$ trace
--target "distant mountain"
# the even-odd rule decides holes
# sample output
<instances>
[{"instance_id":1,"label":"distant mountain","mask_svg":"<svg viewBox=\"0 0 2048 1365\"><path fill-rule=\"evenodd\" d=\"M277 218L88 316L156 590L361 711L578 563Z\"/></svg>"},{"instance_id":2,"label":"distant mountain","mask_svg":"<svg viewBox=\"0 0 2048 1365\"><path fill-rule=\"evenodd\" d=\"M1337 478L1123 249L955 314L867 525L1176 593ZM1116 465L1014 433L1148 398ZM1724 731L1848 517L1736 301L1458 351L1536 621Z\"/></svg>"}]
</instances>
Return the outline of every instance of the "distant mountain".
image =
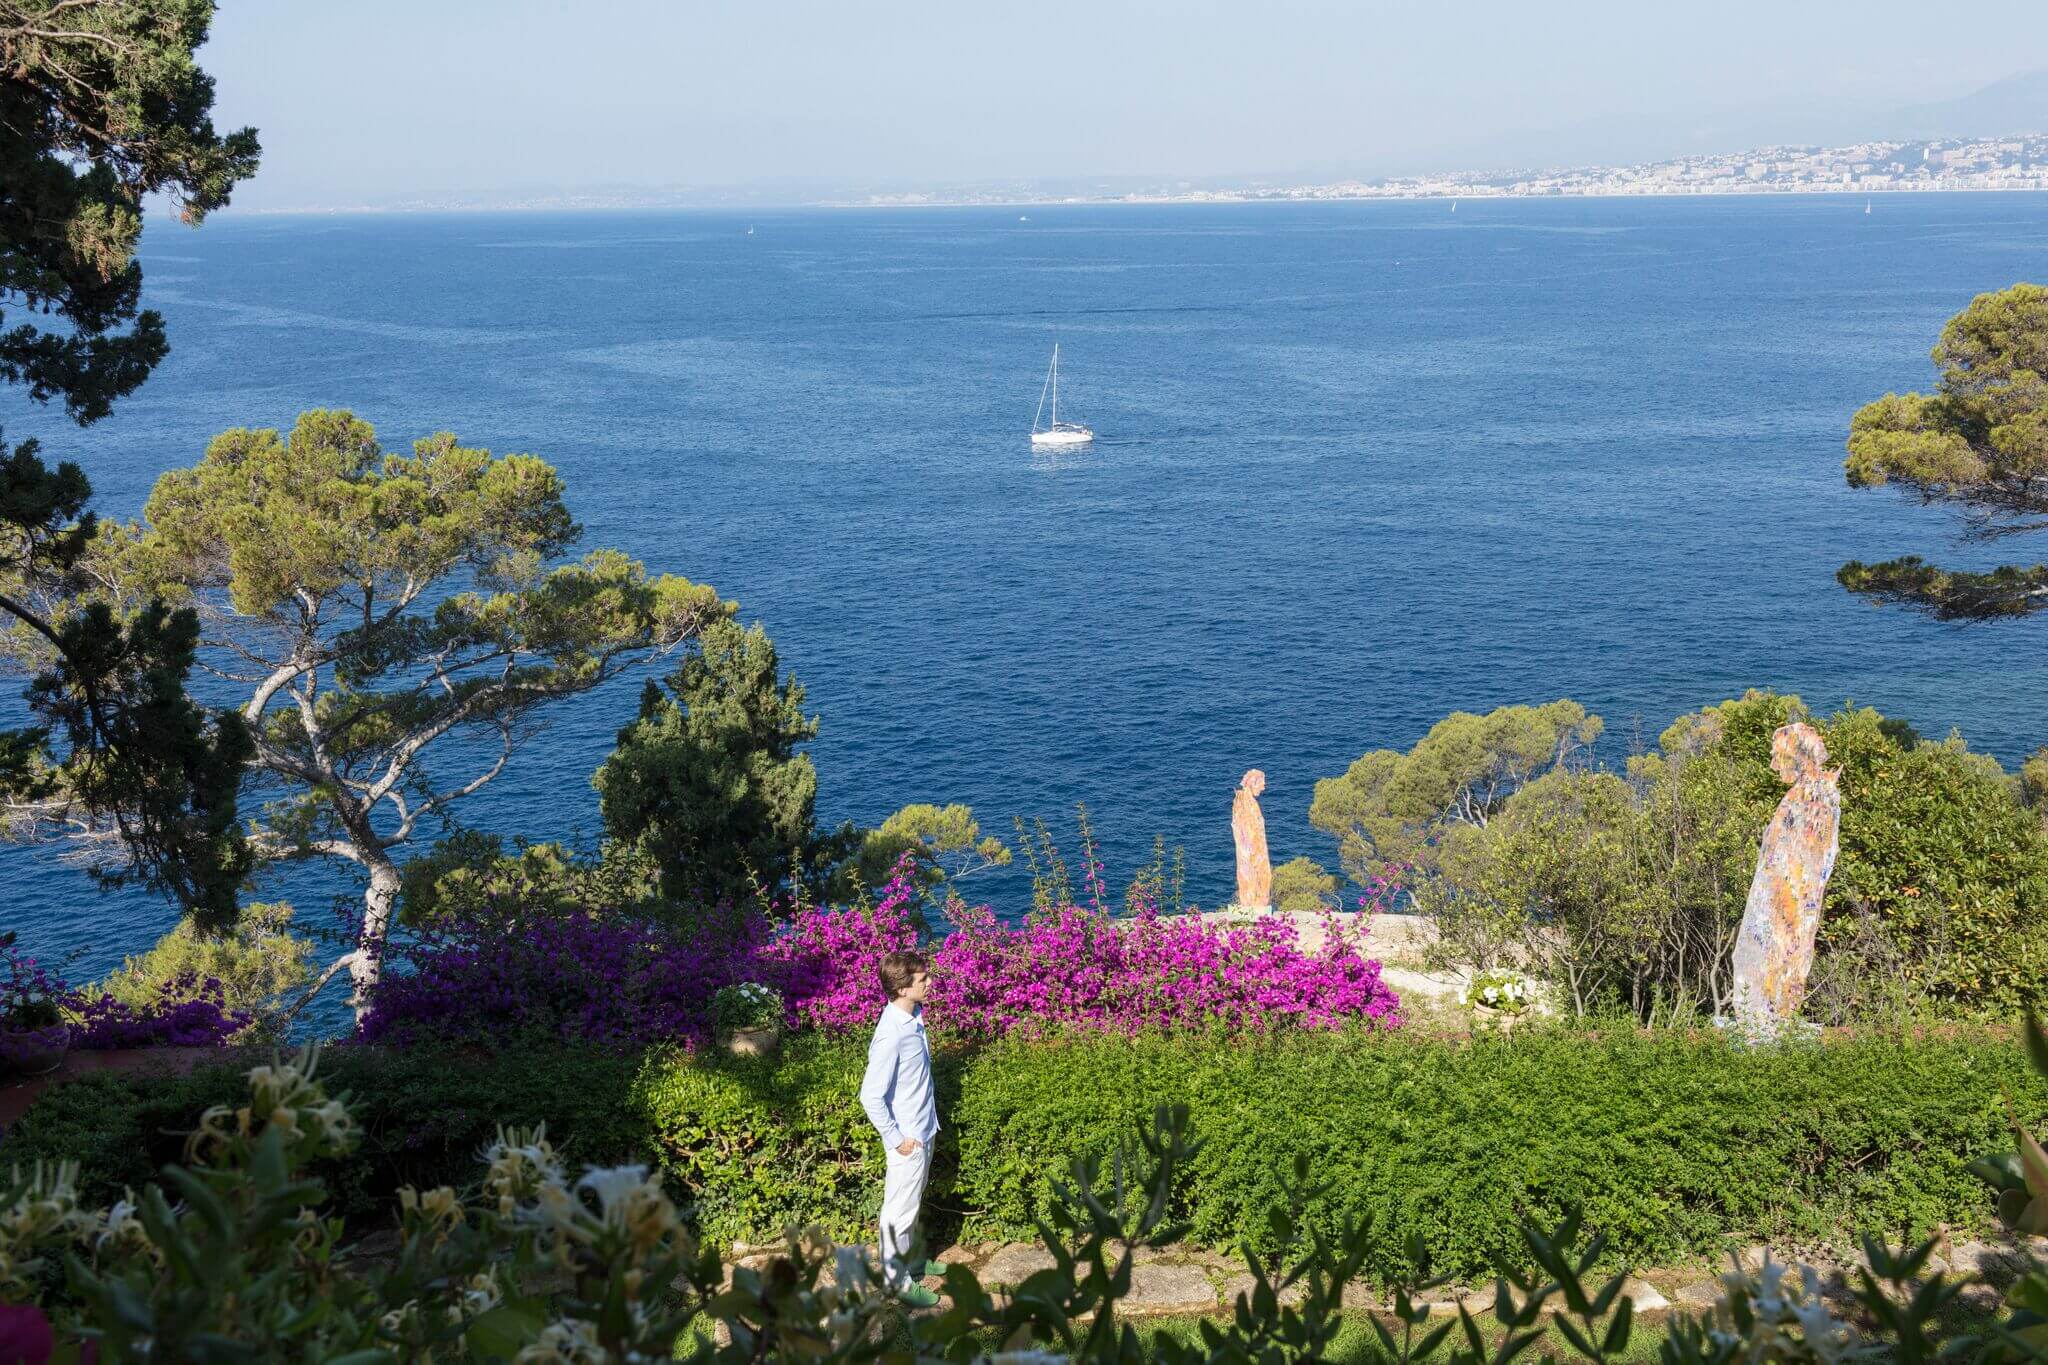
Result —
<instances>
[{"instance_id":1,"label":"distant mountain","mask_svg":"<svg viewBox=\"0 0 2048 1365\"><path fill-rule=\"evenodd\" d=\"M1881 136L1904 139L1923 139L2048 132L2048 68L2009 77L1970 94L1952 100L1914 105L1897 111L1887 120Z\"/></svg>"}]
</instances>

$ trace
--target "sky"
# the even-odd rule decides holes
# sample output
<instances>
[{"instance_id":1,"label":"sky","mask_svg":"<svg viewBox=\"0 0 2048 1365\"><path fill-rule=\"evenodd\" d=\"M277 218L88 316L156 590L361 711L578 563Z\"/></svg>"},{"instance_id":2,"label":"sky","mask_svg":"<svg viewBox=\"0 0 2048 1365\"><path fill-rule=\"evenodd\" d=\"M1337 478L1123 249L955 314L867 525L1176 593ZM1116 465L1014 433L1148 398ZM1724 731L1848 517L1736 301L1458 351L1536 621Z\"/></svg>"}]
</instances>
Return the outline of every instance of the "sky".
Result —
<instances>
[{"instance_id":1,"label":"sky","mask_svg":"<svg viewBox=\"0 0 2048 1365\"><path fill-rule=\"evenodd\" d=\"M1553 3L1338 3L1333 0L1050 0L1030 5L953 0L581 0L223 0L201 62L217 81L216 122L260 129L263 172L235 196L240 208L340 207L410 196L491 195L595 187L841 186L920 188L1083 177L1304 179L1625 158L1680 139L1784 137L1849 114L1960 96L2008 75L2048 66L2048 5L2036 0L1980 0L1946 11L1917 0L1727 0L1710 6L1563 0Z\"/></svg>"}]
</instances>

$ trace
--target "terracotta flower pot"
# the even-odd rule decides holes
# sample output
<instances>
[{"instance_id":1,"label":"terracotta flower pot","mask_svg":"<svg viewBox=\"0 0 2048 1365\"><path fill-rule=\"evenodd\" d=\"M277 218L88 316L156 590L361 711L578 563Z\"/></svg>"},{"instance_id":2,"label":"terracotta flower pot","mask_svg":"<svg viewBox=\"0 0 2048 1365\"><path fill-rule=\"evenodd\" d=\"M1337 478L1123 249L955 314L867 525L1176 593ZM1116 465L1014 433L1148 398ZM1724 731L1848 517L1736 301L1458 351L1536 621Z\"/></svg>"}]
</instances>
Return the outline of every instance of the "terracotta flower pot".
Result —
<instances>
[{"instance_id":1,"label":"terracotta flower pot","mask_svg":"<svg viewBox=\"0 0 2048 1365\"><path fill-rule=\"evenodd\" d=\"M782 1033L778 1026L771 1024L759 1028L733 1030L727 1038L726 1047L729 1052L737 1056L756 1057L769 1055L776 1051Z\"/></svg>"},{"instance_id":2,"label":"terracotta flower pot","mask_svg":"<svg viewBox=\"0 0 2048 1365\"><path fill-rule=\"evenodd\" d=\"M1506 1036L1511 1034L1522 1015L1497 1009L1476 1001L1472 1006L1475 1030L1490 1030Z\"/></svg>"},{"instance_id":3,"label":"terracotta flower pot","mask_svg":"<svg viewBox=\"0 0 2048 1365\"><path fill-rule=\"evenodd\" d=\"M42 1027L21 1029L0 1026L0 1073L18 1076L40 1076L56 1070L63 1063L71 1038L71 1029L68 1024L60 1022Z\"/></svg>"}]
</instances>

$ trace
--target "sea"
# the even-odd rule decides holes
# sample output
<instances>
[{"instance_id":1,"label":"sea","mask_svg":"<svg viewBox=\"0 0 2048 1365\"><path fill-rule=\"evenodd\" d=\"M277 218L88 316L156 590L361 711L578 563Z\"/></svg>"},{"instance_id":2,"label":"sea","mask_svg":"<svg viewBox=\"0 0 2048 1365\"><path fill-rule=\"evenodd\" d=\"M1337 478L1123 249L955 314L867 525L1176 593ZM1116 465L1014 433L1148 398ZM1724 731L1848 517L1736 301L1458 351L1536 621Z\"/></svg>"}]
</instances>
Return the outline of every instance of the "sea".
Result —
<instances>
[{"instance_id":1,"label":"sea","mask_svg":"<svg viewBox=\"0 0 2048 1365\"><path fill-rule=\"evenodd\" d=\"M1258 767L1275 863L1303 854L1335 867L1335 844L1307 823L1314 785L1373 748L1408 748L1445 714L1573 697L1606 720L1601 754L1617 764L1685 712L1758 686L1798 693L1815 710L1867 704L2015 763L2048 740L2048 618L1964 627L1869 605L1836 586L1840 563L1910 553L1967 566L2043 558L2048 541L1967 542L1952 511L1842 479L1848 417L1869 398L1932 384L1929 352L1944 321L1980 293L2048 275L2048 194L1894 194L1650 199L951 208L725 212L219 215L197 229L153 221L142 240L146 303L164 314L173 351L145 386L90 429L0 390L4 434L86 467L103 516L134 517L158 476L196 461L219 430L289 426L303 409L349 408L396 450L439 430L494 451L535 453L559 469L584 540L713 585L768 630L818 718L819 819L874 824L907 802L969 803L986 831L1016 842L1013 820L1042 821L1071 859L1084 804L1113 895L1161 841L1184 853L1189 901L1231 899L1231 791ZM641 677L561 705L495 783L453 810L463 827L593 846L601 833L591 775L635 710ZM179 912L142 891L105 892L51 845L0 850L0 925L83 981L150 945ZM343 869L283 869L253 894L293 902L307 931L324 931L358 890ZM1054 341L1061 353L1061 415L1096 429L1092 447L1038 454L1027 441ZM1009 918L1030 904L1023 860L961 884ZM478 756L451 751L431 771L462 781Z\"/></svg>"}]
</instances>

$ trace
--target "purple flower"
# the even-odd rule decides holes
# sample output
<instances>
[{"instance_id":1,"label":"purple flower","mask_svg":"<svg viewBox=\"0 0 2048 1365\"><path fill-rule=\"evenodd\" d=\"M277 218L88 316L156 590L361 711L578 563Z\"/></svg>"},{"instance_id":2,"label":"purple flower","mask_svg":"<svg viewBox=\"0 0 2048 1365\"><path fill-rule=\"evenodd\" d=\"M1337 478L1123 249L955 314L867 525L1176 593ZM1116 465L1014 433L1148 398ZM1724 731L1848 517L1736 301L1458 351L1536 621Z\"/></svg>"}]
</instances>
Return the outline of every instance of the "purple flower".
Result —
<instances>
[{"instance_id":1,"label":"purple flower","mask_svg":"<svg viewBox=\"0 0 2048 1365\"><path fill-rule=\"evenodd\" d=\"M0 1305L0 1365L41 1365L49 1360L55 1349L55 1337L50 1323L40 1309L32 1305Z\"/></svg>"}]
</instances>

